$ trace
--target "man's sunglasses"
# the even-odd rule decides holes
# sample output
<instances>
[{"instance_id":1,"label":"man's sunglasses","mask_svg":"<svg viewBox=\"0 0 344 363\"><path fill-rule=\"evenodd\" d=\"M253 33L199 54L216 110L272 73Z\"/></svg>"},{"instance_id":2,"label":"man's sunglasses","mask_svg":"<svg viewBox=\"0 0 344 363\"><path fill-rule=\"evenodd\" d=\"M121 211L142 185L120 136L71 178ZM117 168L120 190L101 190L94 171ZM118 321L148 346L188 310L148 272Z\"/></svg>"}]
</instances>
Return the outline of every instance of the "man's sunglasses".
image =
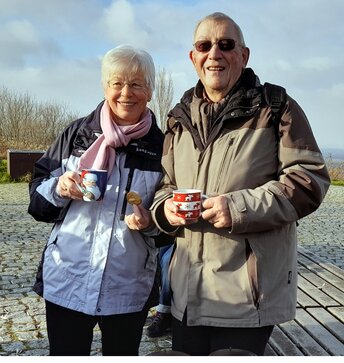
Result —
<instances>
[{"instance_id":1,"label":"man's sunglasses","mask_svg":"<svg viewBox=\"0 0 344 363\"><path fill-rule=\"evenodd\" d=\"M232 39L221 39L213 43L209 40L201 40L194 43L194 45L195 49L199 52L205 53L210 51L210 50L214 44L217 44L220 50L226 52L233 50L235 47L236 42Z\"/></svg>"}]
</instances>

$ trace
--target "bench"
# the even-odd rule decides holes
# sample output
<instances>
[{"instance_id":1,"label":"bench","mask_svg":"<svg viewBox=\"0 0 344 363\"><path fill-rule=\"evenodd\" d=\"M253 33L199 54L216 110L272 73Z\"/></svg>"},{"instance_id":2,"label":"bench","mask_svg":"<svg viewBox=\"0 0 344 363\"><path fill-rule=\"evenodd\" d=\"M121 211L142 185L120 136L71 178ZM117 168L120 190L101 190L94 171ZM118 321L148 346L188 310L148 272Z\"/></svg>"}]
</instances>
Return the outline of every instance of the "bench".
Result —
<instances>
[{"instance_id":1,"label":"bench","mask_svg":"<svg viewBox=\"0 0 344 363\"><path fill-rule=\"evenodd\" d=\"M344 271L338 267L325 261L303 248L298 246L298 294L296 318L289 322L278 325L274 329L264 355L275 356L344 356Z\"/></svg>"}]
</instances>

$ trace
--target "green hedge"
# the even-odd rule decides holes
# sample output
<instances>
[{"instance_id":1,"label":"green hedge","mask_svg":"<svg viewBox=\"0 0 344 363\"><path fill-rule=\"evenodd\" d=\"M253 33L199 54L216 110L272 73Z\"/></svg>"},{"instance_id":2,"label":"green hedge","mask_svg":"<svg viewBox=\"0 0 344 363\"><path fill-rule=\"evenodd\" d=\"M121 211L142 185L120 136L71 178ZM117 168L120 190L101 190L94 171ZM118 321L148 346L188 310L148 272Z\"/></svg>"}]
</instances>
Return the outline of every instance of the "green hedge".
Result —
<instances>
[{"instance_id":1,"label":"green hedge","mask_svg":"<svg viewBox=\"0 0 344 363\"><path fill-rule=\"evenodd\" d=\"M7 172L7 160L0 160L0 184L9 183L15 182L13 183L29 182L31 177L31 175L24 176L18 179L12 179L10 175Z\"/></svg>"}]
</instances>

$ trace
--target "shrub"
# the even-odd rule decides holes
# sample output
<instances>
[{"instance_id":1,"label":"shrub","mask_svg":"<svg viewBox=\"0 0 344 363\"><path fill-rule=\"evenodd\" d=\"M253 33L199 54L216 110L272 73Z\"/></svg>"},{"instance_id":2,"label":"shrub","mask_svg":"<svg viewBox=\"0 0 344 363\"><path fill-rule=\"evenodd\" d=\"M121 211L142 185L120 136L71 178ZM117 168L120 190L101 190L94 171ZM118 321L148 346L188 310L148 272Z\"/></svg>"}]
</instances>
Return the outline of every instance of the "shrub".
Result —
<instances>
[{"instance_id":1,"label":"shrub","mask_svg":"<svg viewBox=\"0 0 344 363\"><path fill-rule=\"evenodd\" d=\"M0 184L15 182L19 182L20 183L24 182L26 183L30 182L32 178L32 174L31 173L27 173L27 174L17 179L13 179L7 172L7 160L0 160Z\"/></svg>"},{"instance_id":2,"label":"shrub","mask_svg":"<svg viewBox=\"0 0 344 363\"><path fill-rule=\"evenodd\" d=\"M328 169L332 184L339 185L344 185L344 161L337 161L333 159L331 155L326 159L326 165Z\"/></svg>"},{"instance_id":3,"label":"shrub","mask_svg":"<svg viewBox=\"0 0 344 363\"><path fill-rule=\"evenodd\" d=\"M12 181L10 176L7 172L7 161L5 160L1 160L0 163L0 183L8 183Z\"/></svg>"}]
</instances>

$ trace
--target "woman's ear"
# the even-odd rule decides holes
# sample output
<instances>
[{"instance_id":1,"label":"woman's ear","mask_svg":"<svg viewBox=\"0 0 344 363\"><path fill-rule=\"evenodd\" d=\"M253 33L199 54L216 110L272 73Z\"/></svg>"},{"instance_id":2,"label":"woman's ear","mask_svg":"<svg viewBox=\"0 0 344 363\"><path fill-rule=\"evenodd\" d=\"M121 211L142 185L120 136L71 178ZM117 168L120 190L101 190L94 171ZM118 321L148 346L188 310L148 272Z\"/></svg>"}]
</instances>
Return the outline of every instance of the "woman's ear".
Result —
<instances>
[{"instance_id":1,"label":"woman's ear","mask_svg":"<svg viewBox=\"0 0 344 363\"><path fill-rule=\"evenodd\" d=\"M147 103L151 101L152 99L152 93L150 90L147 96Z\"/></svg>"}]
</instances>

